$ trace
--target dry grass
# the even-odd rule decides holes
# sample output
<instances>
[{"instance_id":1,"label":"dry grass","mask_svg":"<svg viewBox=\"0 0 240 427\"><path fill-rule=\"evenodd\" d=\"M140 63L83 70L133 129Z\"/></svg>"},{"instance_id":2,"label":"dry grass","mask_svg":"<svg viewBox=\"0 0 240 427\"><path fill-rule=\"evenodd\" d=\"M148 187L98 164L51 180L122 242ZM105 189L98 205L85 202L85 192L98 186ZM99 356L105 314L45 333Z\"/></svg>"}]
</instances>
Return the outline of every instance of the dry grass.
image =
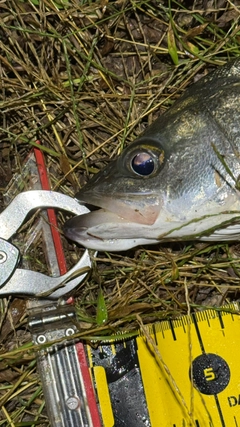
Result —
<instances>
[{"instance_id":1,"label":"dry grass","mask_svg":"<svg viewBox=\"0 0 240 427\"><path fill-rule=\"evenodd\" d=\"M0 191L2 195L13 174L20 172L26 156L39 138L44 152L53 189L71 195L149 125L160 114L170 107L188 85L215 67L239 55L239 25L240 7L238 1L172 1L96 1L37 0L29 1L5 0L0 7L0 76L1 80L0 169ZM194 309L219 305L239 298L239 276L240 254L238 245L171 244L139 249L120 254L101 253L97 256L91 277L79 288L77 308L80 325L86 334L107 334L134 330L137 326L136 315L140 315L144 323L178 316L187 312L188 305ZM3 299L1 303L1 347L0 378L0 399L4 398L4 405L0 414L0 426L48 425L35 364L34 350L22 353L15 350L23 345L30 346L31 337L28 332L25 305L22 300ZM69 266L77 260L79 249L65 241ZM37 254L31 254L31 268L41 270L45 268ZM101 309L109 319L101 325L98 314ZM188 288L188 302L185 293L186 284ZM99 298L100 285L103 298ZM3 199L0 195L0 202L3 207Z\"/></svg>"}]
</instances>

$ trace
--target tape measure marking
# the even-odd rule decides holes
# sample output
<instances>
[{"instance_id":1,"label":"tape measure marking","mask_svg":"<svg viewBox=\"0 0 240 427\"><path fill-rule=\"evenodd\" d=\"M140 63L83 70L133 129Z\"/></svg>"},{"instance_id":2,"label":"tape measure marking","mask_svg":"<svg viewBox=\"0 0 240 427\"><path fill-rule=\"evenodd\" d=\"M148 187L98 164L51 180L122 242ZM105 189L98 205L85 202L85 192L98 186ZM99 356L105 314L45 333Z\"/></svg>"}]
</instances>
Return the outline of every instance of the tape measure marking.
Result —
<instances>
[{"instance_id":1,"label":"tape measure marking","mask_svg":"<svg viewBox=\"0 0 240 427\"><path fill-rule=\"evenodd\" d=\"M240 372L239 367L240 317L237 313L232 315L231 311L238 312L240 307L236 304L231 304L219 311L211 310L199 312L192 316L183 316L182 318L170 321L165 321L146 327L155 344L156 349L147 341L146 337L140 336L135 340L126 341L125 346L116 343L103 346L109 358L107 362L111 364L111 357L117 357L121 348L131 348L131 342L136 342L137 357L134 363L138 363L140 375L143 385L148 409L149 423L145 424L154 427L180 427L184 426L205 427L240 427ZM160 353L171 374L169 377L159 363L156 351ZM104 411L115 414L111 407L112 393L110 389L110 400ZM96 356L91 349L88 353L96 365L102 365L100 359L96 363ZM172 376L176 384L175 388L170 384ZM100 381L98 385L98 393L101 393ZM187 411L185 407L181 396L183 396ZM118 424L114 417L114 426ZM128 424L128 417L123 421ZM110 349L114 346L114 351Z\"/></svg>"}]
</instances>

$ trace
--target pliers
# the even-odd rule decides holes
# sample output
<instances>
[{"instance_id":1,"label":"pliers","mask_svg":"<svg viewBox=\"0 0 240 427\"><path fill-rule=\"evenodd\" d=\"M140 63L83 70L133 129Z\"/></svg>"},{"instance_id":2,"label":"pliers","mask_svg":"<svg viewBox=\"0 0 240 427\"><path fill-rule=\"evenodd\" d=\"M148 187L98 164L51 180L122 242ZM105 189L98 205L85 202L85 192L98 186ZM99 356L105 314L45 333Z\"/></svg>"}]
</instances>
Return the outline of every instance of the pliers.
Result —
<instances>
[{"instance_id":1,"label":"pliers","mask_svg":"<svg viewBox=\"0 0 240 427\"><path fill-rule=\"evenodd\" d=\"M18 248L8 241L18 230L30 213L36 209L51 208L67 211L77 215L80 215L89 212L85 206L81 206L76 200L68 196L53 191L39 190L32 190L18 194L8 206L0 215L0 296L10 295L14 295L30 297L45 297L52 299L56 299L63 296L77 286L85 277L87 273L87 269L92 265L88 251L85 251L82 257L73 268L63 275L58 277L50 277L41 273L29 270L18 268L20 253Z\"/></svg>"},{"instance_id":2,"label":"pliers","mask_svg":"<svg viewBox=\"0 0 240 427\"><path fill-rule=\"evenodd\" d=\"M31 331L34 344L39 347L37 354L38 365L50 423L52 427L101 427L100 416L98 410L83 343L77 341L70 337L77 332L74 305L69 303L64 296L79 284L85 277L91 266L90 255L86 249L81 258L73 268L58 277L51 277L41 273L21 268L18 268L20 253L19 249L9 241L15 234L32 211L39 209L51 209L64 210L76 215L84 214L89 212L85 206L81 206L75 199L57 192L45 190L30 190L17 195L8 206L0 215L0 297L6 295L15 295L28 297L29 327ZM49 344L46 348L41 348L41 344ZM59 305L58 298L62 299ZM60 340L59 345L55 343Z\"/></svg>"}]
</instances>

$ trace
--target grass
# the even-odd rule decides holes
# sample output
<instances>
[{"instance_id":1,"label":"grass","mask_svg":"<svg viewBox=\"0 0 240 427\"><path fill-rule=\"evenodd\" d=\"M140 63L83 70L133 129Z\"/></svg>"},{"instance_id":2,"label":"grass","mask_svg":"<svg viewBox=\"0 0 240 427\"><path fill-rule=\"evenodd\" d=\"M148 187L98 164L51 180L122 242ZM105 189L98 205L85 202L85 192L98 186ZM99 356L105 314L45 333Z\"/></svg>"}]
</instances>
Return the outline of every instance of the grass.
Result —
<instances>
[{"instance_id":1,"label":"grass","mask_svg":"<svg viewBox=\"0 0 240 427\"><path fill-rule=\"evenodd\" d=\"M0 104L1 109L0 136L0 204L4 206L4 192L13 175L22 171L24 160L39 139L44 153L53 189L71 195L118 154L179 97L187 86L218 66L240 55L239 8L233 2L225 1L219 10L214 3L199 1L196 10L187 2L146 0L142 1L61 1L47 0L7 1L1 4L0 23L0 62L1 89ZM187 313L189 306L193 311L205 307L216 307L239 298L239 274L240 256L238 244L194 244L178 243L138 249L118 254L100 253L94 258L92 275L78 290L77 309L79 326L84 339L120 333L130 334L137 329L139 315L144 325L157 320L174 318ZM35 351L27 325L27 311L23 300L10 298L1 299L1 322L0 399L2 403L0 426L48 425L39 379L35 366ZM30 268L45 272L44 251L38 246L26 255ZM68 253L68 266L72 265L81 253L79 248L64 240L64 246ZM24 249L24 234L17 237L20 246ZM185 286L189 289L186 301Z\"/></svg>"}]
</instances>

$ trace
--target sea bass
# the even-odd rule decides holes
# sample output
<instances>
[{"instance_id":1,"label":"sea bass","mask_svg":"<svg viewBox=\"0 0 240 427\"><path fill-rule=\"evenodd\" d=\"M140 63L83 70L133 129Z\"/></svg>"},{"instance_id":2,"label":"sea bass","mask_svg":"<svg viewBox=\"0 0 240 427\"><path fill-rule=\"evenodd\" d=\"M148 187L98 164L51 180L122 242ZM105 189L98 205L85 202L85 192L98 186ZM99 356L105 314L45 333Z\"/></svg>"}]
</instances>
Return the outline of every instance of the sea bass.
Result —
<instances>
[{"instance_id":1,"label":"sea bass","mask_svg":"<svg viewBox=\"0 0 240 427\"><path fill-rule=\"evenodd\" d=\"M69 219L64 226L66 236L88 248L107 251L122 251L139 245L157 243L163 241L188 240L219 241L239 239L240 235L240 97L240 58L219 68L188 88L169 110L161 116L136 140L127 147L118 158L92 178L86 186L77 193L76 198L82 203L100 208L89 213Z\"/></svg>"}]
</instances>

